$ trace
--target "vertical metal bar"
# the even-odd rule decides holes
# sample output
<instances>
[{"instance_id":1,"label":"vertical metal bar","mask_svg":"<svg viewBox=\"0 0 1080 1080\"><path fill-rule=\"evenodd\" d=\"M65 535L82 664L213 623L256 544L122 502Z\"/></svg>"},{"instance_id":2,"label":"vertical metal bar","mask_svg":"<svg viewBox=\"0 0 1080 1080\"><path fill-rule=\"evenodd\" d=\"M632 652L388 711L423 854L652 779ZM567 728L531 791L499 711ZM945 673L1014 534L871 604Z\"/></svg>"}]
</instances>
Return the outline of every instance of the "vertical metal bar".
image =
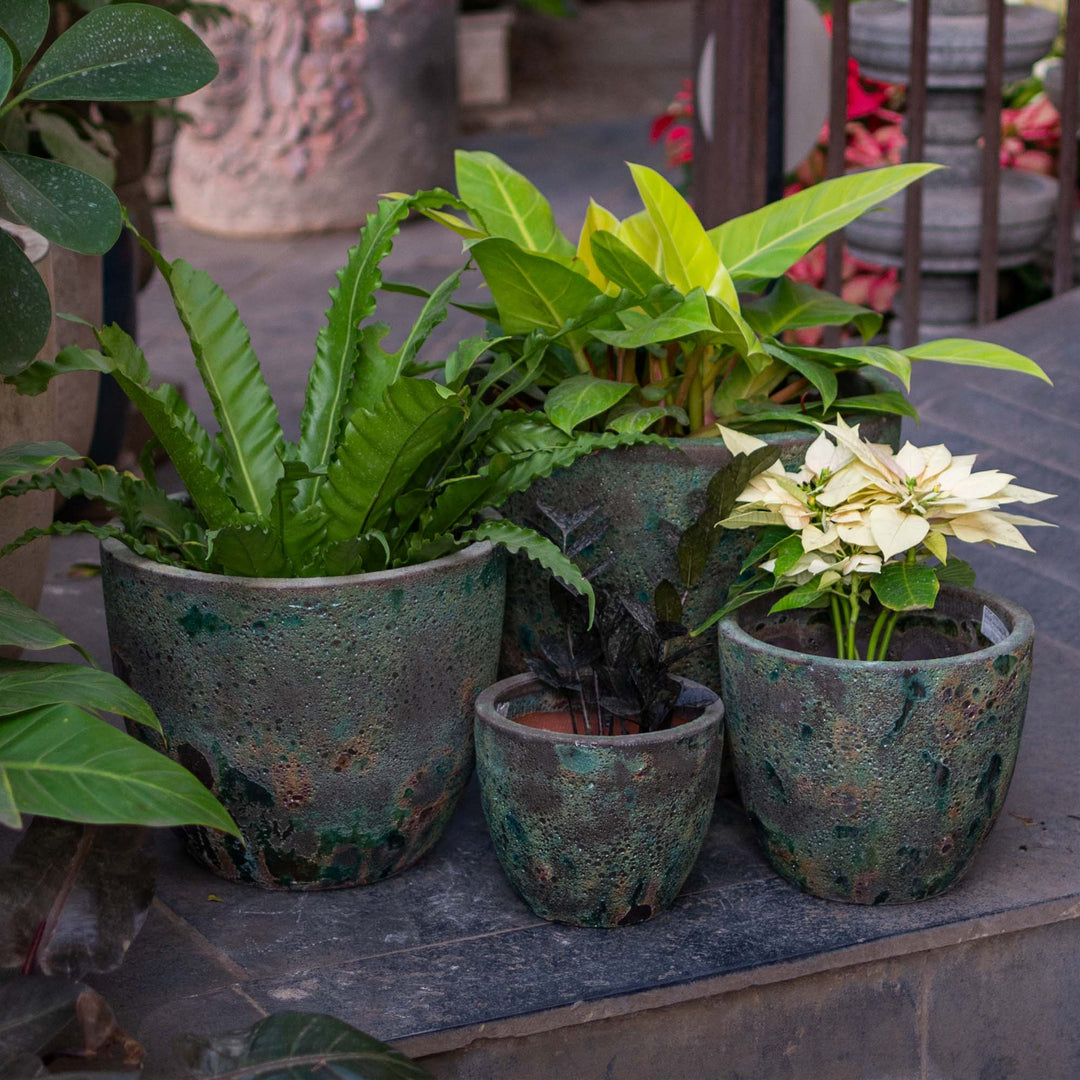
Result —
<instances>
[{"instance_id":1,"label":"vertical metal bar","mask_svg":"<svg viewBox=\"0 0 1080 1080\"><path fill-rule=\"evenodd\" d=\"M702 51L712 41L714 76L710 95L708 86L697 88L710 99L712 115L712 137L705 131L700 107L697 111L694 189L695 208L708 227L760 207L766 199L767 146L760 134L767 129L769 35L769 5L755 0L700 0L696 23L694 63L700 76Z\"/></svg>"},{"instance_id":2,"label":"vertical metal bar","mask_svg":"<svg viewBox=\"0 0 1080 1080\"><path fill-rule=\"evenodd\" d=\"M1063 105L1061 115L1061 135L1059 161L1059 184L1054 271L1054 294L1058 295L1072 287L1073 271L1073 227L1076 207L1077 159L1078 89L1080 81L1080 0L1069 0L1066 20Z\"/></svg>"},{"instance_id":3,"label":"vertical metal bar","mask_svg":"<svg viewBox=\"0 0 1080 1080\"><path fill-rule=\"evenodd\" d=\"M847 114L848 110L848 66L850 41L849 0L834 0L832 8L833 21L831 55L829 138L827 158L827 172L830 179L843 175L845 168ZM842 232L830 237L827 243L826 262L826 289L838 295L842 287L844 242Z\"/></svg>"},{"instance_id":4,"label":"vertical metal bar","mask_svg":"<svg viewBox=\"0 0 1080 1080\"><path fill-rule=\"evenodd\" d=\"M981 219L982 225L979 279L978 323L987 323L996 319L998 299L998 255L999 237L1001 118L1005 39L1005 0L988 0L988 19L984 111L984 136Z\"/></svg>"},{"instance_id":5,"label":"vertical metal bar","mask_svg":"<svg viewBox=\"0 0 1080 1080\"><path fill-rule=\"evenodd\" d=\"M773 202L783 197L784 184L787 24L786 16L787 0L770 0L768 36L769 42L769 52L767 74L767 144L766 167L766 202Z\"/></svg>"},{"instance_id":6,"label":"vertical metal bar","mask_svg":"<svg viewBox=\"0 0 1080 1080\"><path fill-rule=\"evenodd\" d=\"M908 161L915 162L922 160L925 152L929 27L929 0L911 0L911 51L907 97L908 131ZM907 190L905 208L905 231L903 257L903 343L906 348L918 342L921 304L920 270L922 247L922 183L918 181Z\"/></svg>"}]
</instances>

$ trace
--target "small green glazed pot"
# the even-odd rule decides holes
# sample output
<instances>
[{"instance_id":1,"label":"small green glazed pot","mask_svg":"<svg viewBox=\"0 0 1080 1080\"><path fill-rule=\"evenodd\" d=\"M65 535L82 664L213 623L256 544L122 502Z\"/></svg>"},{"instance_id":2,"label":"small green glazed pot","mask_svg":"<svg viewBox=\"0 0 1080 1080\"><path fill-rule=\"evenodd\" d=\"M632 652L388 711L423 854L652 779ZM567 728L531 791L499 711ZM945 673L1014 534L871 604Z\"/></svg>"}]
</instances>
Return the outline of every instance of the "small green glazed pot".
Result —
<instances>
[{"instance_id":1,"label":"small green glazed pot","mask_svg":"<svg viewBox=\"0 0 1080 1080\"><path fill-rule=\"evenodd\" d=\"M536 712L563 712L565 699L527 673L494 684L477 698L475 736L483 808L499 860L512 886L539 917L593 928L631 925L653 917L673 902L698 857L710 821L718 783L723 741L724 706L712 691L684 679L680 705L693 720L661 732L612 736L571 735L527 726L514 719Z\"/></svg>"},{"instance_id":2,"label":"small green glazed pot","mask_svg":"<svg viewBox=\"0 0 1080 1080\"><path fill-rule=\"evenodd\" d=\"M913 613L898 622L890 653L900 659L875 662L836 660L828 613L797 611L768 616L768 603L750 605L719 623L722 688L737 785L746 811L771 864L781 876L804 891L823 898L865 904L904 903L939 895L960 880L993 826L1004 801L1016 761L1027 703L1032 659L1033 623L1027 612L1009 601L976 590L942 587L934 611Z\"/></svg>"},{"instance_id":3,"label":"small green glazed pot","mask_svg":"<svg viewBox=\"0 0 1080 1080\"><path fill-rule=\"evenodd\" d=\"M246 843L200 827L184 830L188 850L205 866L224 877L272 888L308 890L375 883L410 866L438 841L468 780L473 764L472 716L475 694L495 677L505 589L504 556L485 542L422 565L347 577L267 579L214 575L157 564L108 539L101 545L105 604L114 668L156 711L168 741L167 752L201 779L227 807L240 827Z\"/></svg>"},{"instance_id":4,"label":"small green glazed pot","mask_svg":"<svg viewBox=\"0 0 1080 1080\"><path fill-rule=\"evenodd\" d=\"M586 570L613 556L603 581L616 592L650 604L656 584L666 578L678 584L677 546L679 534L693 522L704 508L705 490L714 473L732 459L720 438L672 440L671 446L645 445L597 451L533 483L527 491L513 497L501 511L508 519L529 525L543 520L537 509L538 500L568 514L598 503L608 526L603 539L578 558ZM501 678L526 671L525 657L537 654L540 638L561 633L561 622L549 598L550 576L524 556L514 555L508 560L507 603L500 666ZM690 626L698 625L722 606L728 590L753 542L749 532L726 531L708 562L703 578L687 599L685 619ZM716 691L719 687L719 670L712 650L698 650L680 665L679 673ZM783 461L790 467L801 461L817 432L808 428L759 436L783 447ZM889 415L868 416L861 423L861 432L875 441L899 445L900 418ZM894 388L885 377L877 374L852 381L844 392L861 393Z\"/></svg>"}]
</instances>

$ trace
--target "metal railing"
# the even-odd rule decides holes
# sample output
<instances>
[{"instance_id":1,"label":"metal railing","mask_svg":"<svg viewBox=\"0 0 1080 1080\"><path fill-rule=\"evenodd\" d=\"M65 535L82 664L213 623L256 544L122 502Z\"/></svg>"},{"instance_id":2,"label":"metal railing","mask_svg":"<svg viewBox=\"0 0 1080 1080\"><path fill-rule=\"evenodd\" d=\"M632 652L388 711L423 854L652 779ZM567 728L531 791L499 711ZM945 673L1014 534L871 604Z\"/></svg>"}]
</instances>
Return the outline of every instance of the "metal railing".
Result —
<instances>
[{"instance_id":1,"label":"metal railing","mask_svg":"<svg viewBox=\"0 0 1080 1080\"><path fill-rule=\"evenodd\" d=\"M715 75L711 102L712 138L707 137L698 118L694 183L694 200L707 226L755 209L774 196L782 182L783 110L784 0L697 0L695 58L712 48ZM987 0L987 27L978 316L980 324L996 318L998 302L1001 118L1006 39L1006 0ZM1056 295L1073 287L1073 228L1076 208L1078 96L1080 81L1080 2L1071 2L1065 20L1064 86L1054 251L1053 290ZM909 73L906 102L907 161L923 160L926 143L927 87L931 0L909 0L911 24ZM828 177L844 174L851 0L833 0L829 116ZM902 319L906 345L917 339L921 304L918 270L922 252L922 182L907 190L904 220ZM826 288L839 294L842 282L843 238L838 234L827 243Z\"/></svg>"}]
</instances>

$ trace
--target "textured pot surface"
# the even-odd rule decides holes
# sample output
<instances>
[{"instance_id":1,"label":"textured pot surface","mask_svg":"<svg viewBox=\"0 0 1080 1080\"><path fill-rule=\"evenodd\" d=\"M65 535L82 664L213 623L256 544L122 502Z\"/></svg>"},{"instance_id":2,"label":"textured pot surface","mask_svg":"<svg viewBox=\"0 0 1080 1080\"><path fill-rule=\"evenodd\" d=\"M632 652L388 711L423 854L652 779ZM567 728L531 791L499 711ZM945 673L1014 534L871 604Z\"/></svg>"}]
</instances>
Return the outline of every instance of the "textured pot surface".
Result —
<instances>
[{"instance_id":1,"label":"textured pot surface","mask_svg":"<svg viewBox=\"0 0 1080 1080\"><path fill-rule=\"evenodd\" d=\"M823 613L799 611L766 617L767 607L750 606L719 624L722 688L736 778L743 803L773 868L797 887L820 897L859 903L899 903L924 899L945 891L960 879L994 824L1006 796L1018 752L1030 682L1033 630L1031 616L1013 603L973 590L943 588L934 612L916 613L898 623L889 662L840 661L829 655L831 630ZM994 645L980 632L987 610L1001 622L1005 636Z\"/></svg>"},{"instance_id":2,"label":"textured pot surface","mask_svg":"<svg viewBox=\"0 0 1080 1080\"><path fill-rule=\"evenodd\" d=\"M211 788L235 817L247 845L207 829L184 830L189 850L200 862L225 877L271 887L307 889L372 883L405 869L438 841L473 768L472 719L474 697L495 675L504 591L504 558L485 543L420 566L343 578L253 579L211 575L168 567L139 558L114 540L101 545L106 611L114 668L157 710L173 756Z\"/></svg>"},{"instance_id":3,"label":"textured pot surface","mask_svg":"<svg viewBox=\"0 0 1080 1080\"><path fill-rule=\"evenodd\" d=\"M526 674L507 679L485 690L476 703L477 767L483 806L498 858L512 885L536 914L547 919L593 927L629 925L652 917L673 902L697 858L710 821L720 770L724 710L721 701L704 688L684 680L683 702L694 701L695 719L667 731L610 737L565 734L524 726L513 718L566 707L561 697Z\"/></svg>"},{"instance_id":4,"label":"textured pot surface","mask_svg":"<svg viewBox=\"0 0 1080 1080\"><path fill-rule=\"evenodd\" d=\"M655 586L666 577L678 584L677 544L679 534L694 521L704 506L705 490L714 473L731 459L720 438L675 441L671 449L661 446L640 446L598 451L539 481L506 504L502 513L519 523L539 522L536 500L570 513L597 503L608 524L604 538L580 558L584 566L592 566L614 555L603 579L618 592L650 603ZM526 671L525 656L536 654L539 638L559 632L560 623L549 597L549 575L523 556L512 556L508 564L507 605L500 668L502 677ZM703 579L688 598L685 617L690 625L697 625L719 608L752 543L749 532L726 532L710 559ZM719 671L713 650L698 650L680 666L679 673L718 692ZM784 447L783 460L789 467L800 461L816 433L810 429L761 436ZM899 443L899 418L878 416L862 422L862 432L877 441Z\"/></svg>"}]
</instances>

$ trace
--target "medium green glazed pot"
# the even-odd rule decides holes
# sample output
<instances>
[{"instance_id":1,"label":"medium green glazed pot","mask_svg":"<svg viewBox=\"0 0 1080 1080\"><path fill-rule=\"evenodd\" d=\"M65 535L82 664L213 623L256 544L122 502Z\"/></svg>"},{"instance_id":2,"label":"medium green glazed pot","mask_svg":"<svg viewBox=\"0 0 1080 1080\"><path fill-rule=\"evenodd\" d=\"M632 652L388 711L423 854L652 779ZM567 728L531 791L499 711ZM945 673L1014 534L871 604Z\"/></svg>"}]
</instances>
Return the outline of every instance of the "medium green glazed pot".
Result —
<instances>
[{"instance_id":1,"label":"medium green glazed pot","mask_svg":"<svg viewBox=\"0 0 1080 1080\"><path fill-rule=\"evenodd\" d=\"M671 904L689 875L703 844L715 801L723 741L724 706L712 691L684 679L680 703L689 722L661 732L612 736L575 735L526 726L515 719L536 712L563 711L564 698L526 673L492 685L477 698L475 737L482 802L497 856L511 884L536 914L550 920L592 927L612 927L645 921Z\"/></svg>"},{"instance_id":2,"label":"medium green glazed pot","mask_svg":"<svg viewBox=\"0 0 1080 1080\"><path fill-rule=\"evenodd\" d=\"M984 592L943 587L934 610L912 614L898 622L888 662L836 660L828 613L796 611L768 617L768 604L750 605L719 623L722 688L737 783L745 809L771 864L787 881L816 896L855 903L905 903L939 895L960 880L993 826L1005 798L1017 756L1028 697L1034 624L1021 607Z\"/></svg>"},{"instance_id":3,"label":"medium green glazed pot","mask_svg":"<svg viewBox=\"0 0 1080 1080\"><path fill-rule=\"evenodd\" d=\"M503 555L485 542L422 565L349 577L294 579L256 579L207 574L153 563L111 539L101 545L106 615L115 671L151 703L161 722L171 756L192 771L221 799L241 828L246 844L201 827L184 830L188 848L197 860L221 876L270 888L317 889L377 882L410 866L439 839L467 782L473 763L472 717L475 694L495 677L505 586Z\"/></svg>"},{"instance_id":4,"label":"medium green glazed pot","mask_svg":"<svg viewBox=\"0 0 1080 1080\"><path fill-rule=\"evenodd\" d=\"M611 557L603 579L615 592L650 603L657 583L666 578L678 584L677 544L679 535L703 510L707 484L717 470L732 460L721 439L674 439L670 447L647 445L597 451L538 481L504 505L503 514L516 522L534 525L541 521L537 501L569 513L597 504L608 525L604 538L578 559L587 569ZM514 555L508 561L506 614L500 662L501 677L526 671L525 657L537 654L539 639L560 633L561 624L549 597L550 576L524 556ZM685 621L697 626L722 606L728 590L752 544L750 532L727 531L709 560L703 579L687 599ZM719 671L713 650L698 650L680 666L679 673L716 691L719 687ZM765 440L783 445L783 462L790 467L800 462L817 433L808 428L760 436ZM863 435L899 447L900 423L896 416L870 416L860 424ZM860 380L853 393L893 387L883 378Z\"/></svg>"}]
</instances>

